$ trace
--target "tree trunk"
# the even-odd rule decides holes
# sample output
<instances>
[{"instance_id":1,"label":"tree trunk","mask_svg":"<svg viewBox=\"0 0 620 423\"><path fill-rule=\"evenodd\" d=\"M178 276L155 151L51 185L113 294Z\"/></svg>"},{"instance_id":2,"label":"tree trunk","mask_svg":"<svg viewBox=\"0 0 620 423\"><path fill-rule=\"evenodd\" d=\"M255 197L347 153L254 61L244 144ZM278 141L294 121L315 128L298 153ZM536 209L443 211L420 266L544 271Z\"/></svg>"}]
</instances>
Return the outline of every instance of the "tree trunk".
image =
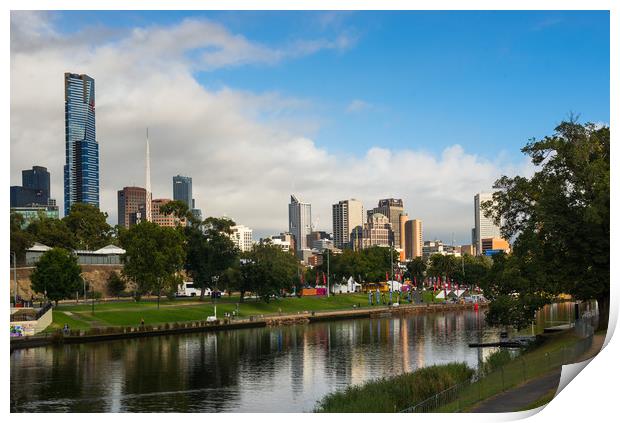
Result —
<instances>
[{"instance_id":1,"label":"tree trunk","mask_svg":"<svg viewBox=\"0 0 620 423\"><path fill-rule=\"evenodd\" d=\"M598 326L597 330L605 330L608 328L609 314L609 304L610 300L609 293L604 294L597 298L598 307L599 315Z\"/></svg>"},{"instance_id":2,"label":"tree trunk","mask_svg":"<svg viewBox=\"0 0 620 423\"><path fill-rule=\"evenodd\" d=\"M244 299L245 291L241 290L240 293L240 303L243 303L244 301Z\"/></svg>"},{"instance_id":3,"label":"tree trunk","mask_svg":"<svg viewBox=\"0 0 620 423\"><path fill-rule=\"evenodd\" d=\"M204 299L205 287L203 287L205 286L201 287L200 300L200 301L204 301Z\"/></svg>"}]
</instances>

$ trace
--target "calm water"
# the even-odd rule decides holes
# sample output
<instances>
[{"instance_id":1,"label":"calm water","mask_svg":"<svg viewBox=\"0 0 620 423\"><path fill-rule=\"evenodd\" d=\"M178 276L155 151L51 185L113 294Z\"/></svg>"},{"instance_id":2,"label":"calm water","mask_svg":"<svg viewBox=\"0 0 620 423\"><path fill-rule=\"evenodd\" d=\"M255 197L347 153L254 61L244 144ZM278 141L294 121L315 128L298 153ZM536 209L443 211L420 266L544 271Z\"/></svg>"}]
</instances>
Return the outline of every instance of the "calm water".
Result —
<instances>
[{"instance_id":1,"label":"calm water","mask_svg":"<svg viewBox=\"0 0 620 423\"><path fill-rule=\"evenodd\" d=\"M473 368L494 349L473 349L468 347L468 342L497 341L498 332L484 325L484 312L460 311L392 318L348 320L304 325L158 337L76 345L45 347L14 351L11 355L11 411L137 412L146 411L209 412L291 412L312 411L317 401L330 391L371 379L408 372L425 366L462 360ZM553 319L566 319L571 310L567 305L553 311Z\"/></svg>"}]
</instances>

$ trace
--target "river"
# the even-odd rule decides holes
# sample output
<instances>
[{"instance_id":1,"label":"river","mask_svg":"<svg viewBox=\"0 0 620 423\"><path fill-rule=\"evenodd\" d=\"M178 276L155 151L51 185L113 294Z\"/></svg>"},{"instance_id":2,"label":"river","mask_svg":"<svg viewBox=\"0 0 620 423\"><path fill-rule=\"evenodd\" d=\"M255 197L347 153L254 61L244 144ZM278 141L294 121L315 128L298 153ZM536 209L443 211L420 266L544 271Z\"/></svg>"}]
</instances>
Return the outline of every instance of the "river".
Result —
<instances>
[{"instance_id":1,"label":"river","mask_svg":"<svg viewBox=\"0 0 620 423\"><path fill-rule=\"evenodd\" d=\"M41 347L14 351L11 355L11 411L44 412L309 412L326 393L368 380L408 372L426 366L457 361L476 369L484 357L495 350L469 348L467 343L497 341L498 331L485 325L483 309L479 312L466 310L370 319L357 319L289 326L120 340L107 342ZM572 305L567 304L553 310L553 320L569 319ZM539 323L547 316L541 312Z\"/></svg>"}]
</instances>

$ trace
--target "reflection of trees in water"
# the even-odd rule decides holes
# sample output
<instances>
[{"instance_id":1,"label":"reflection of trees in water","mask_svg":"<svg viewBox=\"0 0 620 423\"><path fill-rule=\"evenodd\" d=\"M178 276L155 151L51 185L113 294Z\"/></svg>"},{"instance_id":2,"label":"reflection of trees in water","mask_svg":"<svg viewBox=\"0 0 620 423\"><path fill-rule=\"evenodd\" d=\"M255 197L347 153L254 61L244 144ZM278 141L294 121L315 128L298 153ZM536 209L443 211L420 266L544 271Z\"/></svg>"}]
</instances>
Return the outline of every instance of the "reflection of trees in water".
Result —
<instances>
[{"instance_id":1,"label":"reflection of trees in water","mask_svg":"<svg viewBox=\"0 0 620 423\"><path fill-rule=\"evenodd\" d=\"M399 373L452 358L465 357L475 361L476 352L468 350L466 339L478 336L478 325L484 326L483 317L472 312L413 314L393 318L348 320L300 325L160 337L17 351L11 357L11 393L15 401L11 408L29 411L228 411L246 407L254 394L259 400L265 398L272 410L278 410L278 403L291 400L298 405L316 392L316 383L323 389L332 389L378 377ZM57 401L43 404L37 400Z\"/></svg>"},{"instance_id":2,"label":"reflection of trees in water","mask_svg":"<svg viewBox=\"0 0 620 423\"><path fill-rule=\"evenodd\" d=\"M85 346L66 345L58 347L47 347L13 352L11 358L11 399L11 409L15 411L36 412L61 411L84 412L99 412L106 411L105 395L106 385L100 381L106 377L106 368L97 365L106 362L110 359L109 348L90 349Z\"/></svg>"}]
</instances>

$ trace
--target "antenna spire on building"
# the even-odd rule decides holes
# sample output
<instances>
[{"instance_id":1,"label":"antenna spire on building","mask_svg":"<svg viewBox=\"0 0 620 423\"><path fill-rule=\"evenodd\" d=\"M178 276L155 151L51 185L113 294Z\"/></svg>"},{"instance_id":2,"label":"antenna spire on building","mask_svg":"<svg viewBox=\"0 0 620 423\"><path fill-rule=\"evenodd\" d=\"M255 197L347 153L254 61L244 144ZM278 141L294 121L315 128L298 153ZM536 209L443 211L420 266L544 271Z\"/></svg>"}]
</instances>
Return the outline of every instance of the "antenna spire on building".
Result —
<instances>
[{"instance_id":1,"label":"antenna spire on building","mask_svg":"<svg viewBox=\"0 0 620 423\"><path fill-rule=\"evenodd\" d=\"M152 214L151 210L152 204L151 205L152 197L151 190L150 167L150 152L149 139L148 126L146 129L146 148L145 169L145 173L146 181L145 179L146 201L145 208L146 216L146 220L150 222L152 221Z\"/></svg>"}]
</instances>

